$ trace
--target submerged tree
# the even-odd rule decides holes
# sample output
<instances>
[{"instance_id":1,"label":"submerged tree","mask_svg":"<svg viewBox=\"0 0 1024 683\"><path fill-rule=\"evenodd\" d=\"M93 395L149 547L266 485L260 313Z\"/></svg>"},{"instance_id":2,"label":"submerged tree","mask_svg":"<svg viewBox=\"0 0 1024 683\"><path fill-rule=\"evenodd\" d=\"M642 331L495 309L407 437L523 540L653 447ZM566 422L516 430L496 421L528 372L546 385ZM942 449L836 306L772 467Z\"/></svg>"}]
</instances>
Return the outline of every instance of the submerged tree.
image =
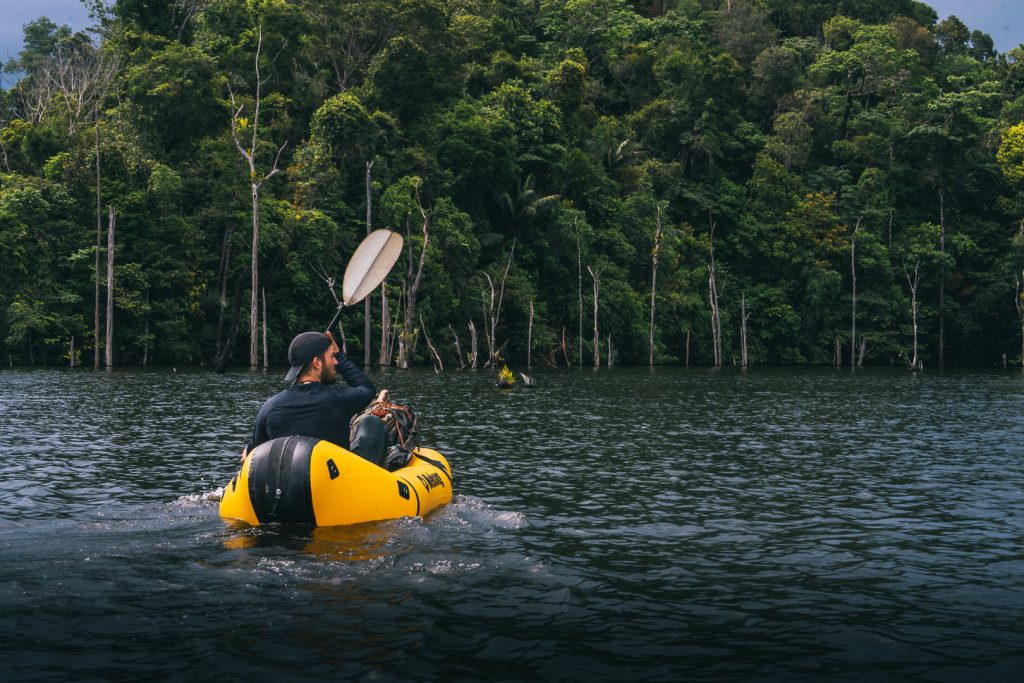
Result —
<instances>
[{"instance_id":1,"label":"submerged tree","mask_svg":"<svg viewBox=\"0 0 1024 683\"><path fill-rule=\"evenodd\" d=\"M260 57L263 45L263 35L262 25L257 26L257 41L254 60L255 84L251 119L241 117L245 107L245 103L238 103L234 90L228 87L232 108L231 133L236 149L248 165L252 204L251 294L250 307L250 344L249 363L250 367L256 367L258 363L258 338L257 334L258 316L257 310L259 294L259 259L261 216L261 203L260 194L264 184L279 172L279 163L281 154L287 145L287 141L278 148L269 170L265 172L258 171L258 154L263 141L259 136L262 99L262 89L267 79L261 75ZM242 136L247 130L249 134L248 146L242 146Z\"/></svg>"}]
</instances>

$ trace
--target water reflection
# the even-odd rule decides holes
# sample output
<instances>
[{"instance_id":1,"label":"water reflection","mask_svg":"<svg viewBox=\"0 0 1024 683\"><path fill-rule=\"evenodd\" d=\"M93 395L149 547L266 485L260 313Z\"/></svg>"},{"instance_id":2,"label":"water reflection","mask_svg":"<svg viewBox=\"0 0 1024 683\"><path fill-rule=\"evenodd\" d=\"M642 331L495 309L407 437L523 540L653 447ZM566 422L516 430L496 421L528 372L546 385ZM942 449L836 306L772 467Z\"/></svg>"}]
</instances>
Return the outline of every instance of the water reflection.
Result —
<instances>
[{"instance_id":1,"label":"water reflection","mask_svg":"<svg viewBox=\"0 0 1024 683\"><path fill-rule=\"evenodd\" d=\"M282 550L301 553L316 561L357 563L382 560L408 551L410 547L396 548L394 542L396 534L395 523L373 523L335 527L318 527L302 525L263 525L256 527L234 521L225 521L230 531L224 541L225 548L232 550Z\"/></svg>"}]
</instances>

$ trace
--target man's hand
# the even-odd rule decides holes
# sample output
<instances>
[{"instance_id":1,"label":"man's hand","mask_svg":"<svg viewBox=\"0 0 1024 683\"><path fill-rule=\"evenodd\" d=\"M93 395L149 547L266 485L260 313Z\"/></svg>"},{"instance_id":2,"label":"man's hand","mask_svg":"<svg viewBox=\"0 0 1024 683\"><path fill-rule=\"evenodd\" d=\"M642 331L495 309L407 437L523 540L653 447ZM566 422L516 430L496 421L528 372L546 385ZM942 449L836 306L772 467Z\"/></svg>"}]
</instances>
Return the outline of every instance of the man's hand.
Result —
<instances>
[{"instance_id":1,"label":"man's hand","mask_svg":"<svg viewBox=\"0 0 1024 683\"><path fill-rule=\"evenodd\" d=\"M332 332L328 331L323 334L330 342L331 345L328 349L326 353L333 355L339 352L340 350L333 336Z\"/></svg>"}]
</instances>

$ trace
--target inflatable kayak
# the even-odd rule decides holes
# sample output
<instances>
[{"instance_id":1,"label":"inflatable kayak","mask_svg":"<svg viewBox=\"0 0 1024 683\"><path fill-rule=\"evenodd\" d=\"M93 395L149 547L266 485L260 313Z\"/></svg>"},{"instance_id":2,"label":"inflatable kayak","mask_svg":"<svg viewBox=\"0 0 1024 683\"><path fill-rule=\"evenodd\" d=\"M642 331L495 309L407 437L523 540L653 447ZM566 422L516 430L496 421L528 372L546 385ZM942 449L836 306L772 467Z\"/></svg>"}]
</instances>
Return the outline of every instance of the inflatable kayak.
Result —
<instances>
[{"instance_id":1,"label":"inflatable kayak","mask_svg":"<svg viewBox=\"0 0 1024 683\"><path fill-rule=\"evenodd\" d=\"M269 523L303 523L321 526L331 526L424 515L452 500L452 474L447 459L435 450L424 448L415 448L407 465L392 472L330 442L307 437L291 436L272 440L259 446L246 456L238 473L225 488L219 510L221 517L243 521L253 525Z\"/></svg>"}]
</instances>

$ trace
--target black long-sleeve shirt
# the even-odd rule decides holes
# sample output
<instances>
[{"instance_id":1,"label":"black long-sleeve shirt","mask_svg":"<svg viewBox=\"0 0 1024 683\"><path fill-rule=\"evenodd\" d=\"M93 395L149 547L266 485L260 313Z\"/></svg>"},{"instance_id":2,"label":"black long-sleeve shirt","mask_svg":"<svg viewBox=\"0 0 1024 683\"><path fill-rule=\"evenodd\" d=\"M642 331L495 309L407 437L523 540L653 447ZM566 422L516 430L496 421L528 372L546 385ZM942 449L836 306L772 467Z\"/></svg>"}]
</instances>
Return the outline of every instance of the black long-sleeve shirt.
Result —
<instances>
[{"instance_id":1,"label":"black long-sleeve shirt","mask_svg":"<svg viewBox=\"0 0 1024 683\"><path fill-rule=\"evenodd\" d=\"M277 437L299 435L323 439L345 448L349 448L349 429L351 418L365 408L376 395L376 388L370 379L339 351L337 355L339 363L337 371L349 386L326 385L316 382L295 385L271 397L260 409L248 450Z\"/></svg>"}]
</instances>

